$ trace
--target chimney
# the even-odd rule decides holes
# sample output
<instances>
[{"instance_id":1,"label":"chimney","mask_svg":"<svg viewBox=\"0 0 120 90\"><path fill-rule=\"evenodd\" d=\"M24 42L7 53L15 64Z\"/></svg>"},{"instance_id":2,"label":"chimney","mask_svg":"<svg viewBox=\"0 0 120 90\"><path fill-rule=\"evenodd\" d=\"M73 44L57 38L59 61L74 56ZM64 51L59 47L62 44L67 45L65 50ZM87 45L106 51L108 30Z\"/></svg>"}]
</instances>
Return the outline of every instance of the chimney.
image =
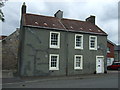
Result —
<instances>
[{"instance_id":1,"label":"chimney","mask_svg":"<svg viewBox=\"0 0 120 90\"><path fill-rule=\"evenodd\" d=\"M26 12L26 7L25 2L24 2L21 9L21 15L25 14Z\"/></svg>"},{"instance_id":2,"label":"chimney","mask_svg":"<svg viewBox=\"0 0 120 90\"><path fill-rule=\"evenodd\" d=\"M59 10L53 15L56 17L61 19L62 17L63 19L63 11Z\"/></svg>"},{"instance_id":3,"label":"chimney","mask_svg":"<svg viewBox=\"0 0 120 90\"><path fill-rule=\"evenodd\" d=\"M91 15L89 16L91 17L86 18L86 21L90 22L95 25L95 16Z\"/></svg>"}]
</instances>

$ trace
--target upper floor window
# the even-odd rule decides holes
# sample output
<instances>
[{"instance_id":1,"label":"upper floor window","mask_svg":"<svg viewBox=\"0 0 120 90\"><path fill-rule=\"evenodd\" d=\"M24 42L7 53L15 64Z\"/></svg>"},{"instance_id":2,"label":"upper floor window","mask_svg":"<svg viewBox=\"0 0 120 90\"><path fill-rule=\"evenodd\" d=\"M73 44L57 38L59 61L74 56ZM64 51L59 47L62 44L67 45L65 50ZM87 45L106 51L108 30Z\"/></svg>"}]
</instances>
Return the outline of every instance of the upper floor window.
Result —
<instances>
[{"instance_id":1,"label":"upper floor window","mask_svg":"<svg viewBox=\"0 0 120 90\"><path fill-rule=\"evenodd\" d=\"M60 48L60 33L58 32L50 32L50 48Z\"/></svg>"},{"instance_id":2,"label":"upper floor window","mask_svg":"<svg viewBox=\"0 0 120 90\"><path fill-rule=\"evenodd\" d=\"M83 69L83 60L82 55L75 55L74 58L74 69Z\"/></svg>"},{"instance_id":3,"label":"upper floor window","mask_svg":"<svg viewBox=\"0 0 120 90\"><path fill-rule=\"evenodd\" d=\"M89 49L92 50L97 50L97 36L90 36L89 39Z\"/></svg>"},{"instance_id":4,"label":"upper floor window","mask_svg":"<svg viewBox=\"0 0 120 90\"><path fill-rule=\"evenodd\" d=\"M49 70L59 70L59 55L57 54L50 54L49 63Z\"/></svg>"},{"instance_id":5,"label":"upper floor window","mask_svg":"<svg viewBox=\"0 0 120 90\"><path fill-rule=\"evenodd\" d=\"M77 34L75 34L75 49L83 49L83 35Z\"/></svg>"},{"instance_id":6,"label":"upper floor window","mask_svg":"<svg viewBox=\"0 0 120 90\"><path fill-rule=\"evenodd\" d=\"M110 53L110 47L107 47L107 53Z\"/></svg>"}]
</instances>

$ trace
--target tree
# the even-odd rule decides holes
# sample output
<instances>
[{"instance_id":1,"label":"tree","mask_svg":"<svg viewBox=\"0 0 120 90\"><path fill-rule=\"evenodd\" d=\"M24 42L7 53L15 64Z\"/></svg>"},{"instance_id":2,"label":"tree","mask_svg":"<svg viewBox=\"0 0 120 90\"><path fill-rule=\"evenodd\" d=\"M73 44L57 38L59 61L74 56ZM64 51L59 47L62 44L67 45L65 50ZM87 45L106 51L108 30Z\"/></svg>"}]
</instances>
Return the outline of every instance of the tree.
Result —
<instances>
[{"instance_id":1,"label":"tree","mask_svg":"<svg viewBox=\"0 0 120 90\"><path fill-rule=\"evenodd\" d=\"M0 1L0 21L1 19L4 23L4 20L5 22L4 15L1 8L4 6L4 2Z\"/></svg>"}]
</instances>

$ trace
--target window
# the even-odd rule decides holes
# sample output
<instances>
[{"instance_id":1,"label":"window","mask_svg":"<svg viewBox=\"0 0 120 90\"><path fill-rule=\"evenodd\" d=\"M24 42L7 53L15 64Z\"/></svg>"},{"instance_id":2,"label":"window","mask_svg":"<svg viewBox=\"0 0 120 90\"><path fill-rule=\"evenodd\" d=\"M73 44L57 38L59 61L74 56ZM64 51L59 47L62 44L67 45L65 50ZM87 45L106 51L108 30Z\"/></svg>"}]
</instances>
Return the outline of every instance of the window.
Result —
<instances>
[{"instance_id":1,"label":"window","mask_svg":"<svg viewBox=\"0 0 120 90\"><path fill-rule=\"evenodd\" d=\"M50 48L60 48L60 33L58 32L50 32Z\"/></svg>"},{"instance_id":2,"label":"window","mask_svg":"<svg viewBox=\"0 0 120 90\"><path fill-rule=\"evenodd\" d=\"M74 58L74 69L83 69L83 60L82 55L75 55Z\"/></svg>"},{"instance_id":3,"label":"window","mask_svg":"<svg viewBox=\"0 0 120 90\"><path fill-rule=\"evenodd\" d=\"M50 54L49 66L49 70L59 70L59 55L57 54Z\"/></svg>"},{"instance_id":4,"label":"window","mask_svg":"<svg viewBox=\"0 0 120 90\"><path fill-rule=\"evenodd\" d=\"M89 39L89 49L92 50L97 50L97 37L95 36L90 36Z\"/></svg>"},{"instance_id":5,"label":"window","mask_svg":"<svg viewBox=\"0 0 120 90\"><path fill-rule=\"evenodd\" d=\"M111 59L109 58L107 58L107 65L110 65L111 63Z\"/></svg>"},{"instance_id":6,"label":"window","mask_svg":"<svg viewBox=\"0 0 120 90\"><path fill-rule=\"evenodd\" d=\"M107 53L110 53L110 47L107 47Z\"/></svg>"},{"instance_id":7,"label":"window","mask_svg":"<svg viewBox=\"0 0 120 90\"><path fill-rule=\"evenodd\" d=\"M83 49L83 35L77 34L75 34L75 49Z\"/></svg>"}]
</instances>

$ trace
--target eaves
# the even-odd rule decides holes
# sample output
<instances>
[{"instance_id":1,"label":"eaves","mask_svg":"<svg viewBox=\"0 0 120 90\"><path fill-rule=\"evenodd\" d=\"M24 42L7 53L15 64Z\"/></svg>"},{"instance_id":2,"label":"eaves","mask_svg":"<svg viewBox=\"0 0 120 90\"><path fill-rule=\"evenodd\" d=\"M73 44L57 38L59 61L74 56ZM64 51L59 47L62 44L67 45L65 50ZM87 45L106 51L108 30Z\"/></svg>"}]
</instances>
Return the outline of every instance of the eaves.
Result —
<instances>
[{"instance_id":1,"label":"eaves","mask_svg":"<svg viewBox=\"0 0 120 90\"><path fill-rule=\"evenodd\" d=\"M62 29L55 28L45 27L38 26L28 25L23 25L23 27L30 27L35 28L46 29L58 31L73 32L76 33L77 32L78 33L91 34L98 35L107 36L109 35L101 33L89 32L82 31L74 30Z\"/></svg>"}]
</instances>

